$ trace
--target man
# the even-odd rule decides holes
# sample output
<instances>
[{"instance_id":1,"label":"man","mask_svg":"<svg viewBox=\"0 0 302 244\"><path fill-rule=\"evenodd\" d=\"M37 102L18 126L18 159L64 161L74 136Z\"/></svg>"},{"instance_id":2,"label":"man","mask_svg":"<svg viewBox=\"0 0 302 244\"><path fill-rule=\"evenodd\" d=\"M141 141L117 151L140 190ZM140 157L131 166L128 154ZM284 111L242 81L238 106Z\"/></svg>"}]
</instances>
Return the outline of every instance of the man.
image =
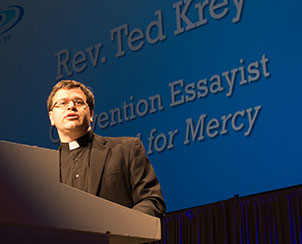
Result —
<instances>
[{"instance_id":1,"label":"man","mask_svg":"<svg viewBox=\"0 0 302 244\"><path fill-rule=\"evenodd\" d=\"M59 150L60 152L60 172L61 182L111 201L156 217L163 217L165 213L166 207L161 193L161 189L151 164L148 159L141 141L137 138L127 137L104 137L97 135L91 131L91 124L93 117L95 103L94 96L90 90L83 84L79 82L70 80L64 80L57 83L53 88L48 98L47 103L51 125L56 126L61 143Z\"/></svg>"}]
</instances>

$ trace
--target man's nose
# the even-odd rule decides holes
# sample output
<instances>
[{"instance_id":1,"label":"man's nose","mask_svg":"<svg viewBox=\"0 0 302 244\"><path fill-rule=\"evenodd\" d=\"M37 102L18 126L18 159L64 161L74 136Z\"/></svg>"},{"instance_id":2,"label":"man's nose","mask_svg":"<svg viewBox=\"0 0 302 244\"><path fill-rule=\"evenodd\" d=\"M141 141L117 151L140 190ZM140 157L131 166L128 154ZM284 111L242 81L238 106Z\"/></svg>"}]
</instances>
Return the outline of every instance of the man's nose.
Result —
<instances>
[{"instance_id":1,"label":"man's nose","mask_svg":"<svg viewBox=\"0 0 302 244\"><path fill-rule=\"evenodd\" d=\"M75 104L73 100L70 100L67 107L68 110L75 110L76 108Z\"/></svg>"}]
</instances>

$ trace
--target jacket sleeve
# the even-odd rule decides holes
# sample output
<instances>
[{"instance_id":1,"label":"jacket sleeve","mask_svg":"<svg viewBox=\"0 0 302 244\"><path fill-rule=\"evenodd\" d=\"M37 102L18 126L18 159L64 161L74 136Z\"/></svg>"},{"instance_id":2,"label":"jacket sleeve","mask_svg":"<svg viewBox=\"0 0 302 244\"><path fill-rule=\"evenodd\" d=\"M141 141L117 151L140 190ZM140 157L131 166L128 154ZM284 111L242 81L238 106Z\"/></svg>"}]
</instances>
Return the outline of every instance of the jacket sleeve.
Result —
<instances>
[{"instance_id":1,"label":"jacket sleeve","mask_svg":"<svg viewBox=\"0 0 302 244\"><path fill-rule=\"evenodd\" d=\"M133 141L131 146L129 159L130 161L130 181L132 189L132 196L134 203L133 209L143 212L150 215L162 218L165 215L166 207L161 191L161 187L150 162L146 155L144 147L141 141L137 137Z\"/></svg>"}]
</instances>

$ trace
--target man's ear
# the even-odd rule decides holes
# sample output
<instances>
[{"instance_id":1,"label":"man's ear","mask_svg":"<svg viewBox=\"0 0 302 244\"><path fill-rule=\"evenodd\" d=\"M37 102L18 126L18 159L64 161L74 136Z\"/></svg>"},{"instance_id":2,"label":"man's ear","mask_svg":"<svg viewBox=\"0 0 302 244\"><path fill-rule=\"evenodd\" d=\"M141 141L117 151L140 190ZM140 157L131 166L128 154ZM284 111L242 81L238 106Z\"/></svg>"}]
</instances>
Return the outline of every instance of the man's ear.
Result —
<instances>
[{"instance_id":1,"label":"man's ear","mask_svg":"<svg viewBox=\"0 0 302 244\"><path fill-rule=\"evenodd\" d=\"M49 118L52 126L56 125L55 124L54 121L52 117L52 111L49 111Z\"/></svg>"},{"instance_id":2,"label":"man's ear","mask_svg":"<svg viewBox=\"0 0 302 244\"><path fill-rule=\"evenodd\" d=\"M90 122L94 122L93 121L94 110L90 110Z\"/></svg>"}]
</instances>

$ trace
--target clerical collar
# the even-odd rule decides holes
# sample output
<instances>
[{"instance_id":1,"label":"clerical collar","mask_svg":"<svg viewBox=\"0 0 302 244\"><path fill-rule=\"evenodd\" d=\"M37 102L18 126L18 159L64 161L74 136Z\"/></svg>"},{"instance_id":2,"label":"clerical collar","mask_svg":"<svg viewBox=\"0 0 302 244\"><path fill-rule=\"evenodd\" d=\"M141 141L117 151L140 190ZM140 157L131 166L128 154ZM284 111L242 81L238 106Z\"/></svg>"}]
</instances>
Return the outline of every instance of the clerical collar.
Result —
<instances>
[{"instance_id":1,"label":"clerical collar","mask_svg":"<svg viewBox=\"0 0 302 244\"><path fill-rule=\"evenodd\" d=\"M86 147L91 140L93 136L93 133L90 131L85 135L71 142L63 143L62 141L61 144L62 149L69 151L71 151L80 147Z\"/></svg>"},{"instance_id":2,"label":"clerical collar","mask_svg":"<svg viewBox=\"0 0 302 244\"><path fill-rule=\"evenodd\" d=\"M77 140L67 143L69 144L69 150L73 150L80 147L79 142L78 144Z\"/></svg>"}]
</instances>

